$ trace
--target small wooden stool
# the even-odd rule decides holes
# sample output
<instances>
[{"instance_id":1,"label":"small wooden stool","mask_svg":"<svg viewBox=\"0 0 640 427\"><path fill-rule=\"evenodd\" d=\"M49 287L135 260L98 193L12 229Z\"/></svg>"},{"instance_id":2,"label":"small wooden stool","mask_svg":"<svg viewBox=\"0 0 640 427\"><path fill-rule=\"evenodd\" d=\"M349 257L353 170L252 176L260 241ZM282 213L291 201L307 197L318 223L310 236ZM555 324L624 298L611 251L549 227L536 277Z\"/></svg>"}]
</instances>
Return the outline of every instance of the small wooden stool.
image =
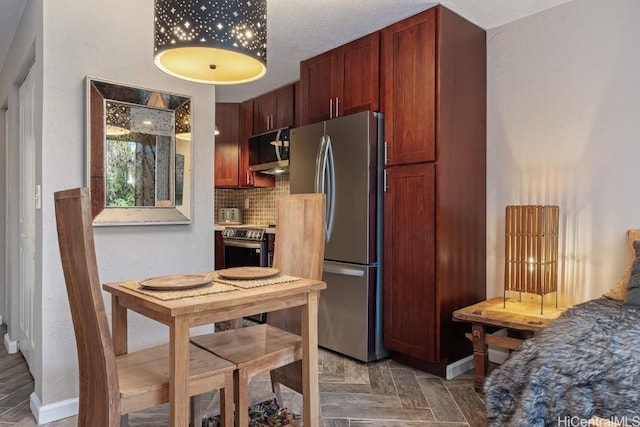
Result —
<instances>
[{"instance_id":1,"label":"small wooden stool","mask_svg":"<svg viewBox=\"0 0 640 427\"><path fill-rule=\"evenodd\" d=\"M497 297L454 311L452 320L471 322L473 331L464 335L473 342L475 372L474 387L476 391L482 392L485 377L488 370L488 345L515 350L520 346L523 340L516 338L486 334L486 326L496 327L523 332L528 339L567 309L563 307L545 306L543 315L540 311L540 304L528 302L519 302L513 299L506 299Z\"/></svg>"}]
</instances>

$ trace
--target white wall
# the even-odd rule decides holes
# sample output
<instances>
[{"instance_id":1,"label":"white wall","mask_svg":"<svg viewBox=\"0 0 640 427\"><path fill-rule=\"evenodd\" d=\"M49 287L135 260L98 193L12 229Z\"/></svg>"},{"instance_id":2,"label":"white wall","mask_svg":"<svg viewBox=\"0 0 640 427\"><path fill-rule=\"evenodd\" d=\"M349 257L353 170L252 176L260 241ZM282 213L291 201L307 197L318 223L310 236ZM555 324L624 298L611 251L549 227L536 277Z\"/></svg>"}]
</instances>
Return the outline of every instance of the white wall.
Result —
<instances>
[{"instance_id":1,"label":"white wall","mask_svg":"<svg viewBox=\"0 0 640 427\"><path fill-rule=\"evenodd\" d=\"M575 0L566 4L488 31L488 171L487 210L488 224L487 297L502 295L504 248L504 209L507 204L559 204L561 214L561 300L577 302L596 297L615 285L629 261L625 235L627 228L640 228L640 198L636 197L640 171L637 166L640 159L640 24L640 2L633 0L600 1L596 0Z\"/></svg>"},{"instance_id":2,"label":"white wall","mask_svg":"<svg viewBox=\"0 0 640 427\"><path fill-rule=\"evenodd\" d=\"M63 414L74 406L66 400L77 398L77 368L75 342L57 244L53 198L53 191L85 185L85 130L84 79L88 76L192 96L194 158L192 165L194 176L194 206L191 225L114 227L95 228L96 246L101 281L106 282L157 275L210 270L213 266L213 143L215 92L213 87L181 81L158 71L152 60L153 34L153 0L96 0L87 8L80 8L76 0L29 0L19 30L0 77L0 106L5 105L31 64L37 68L42 110L37 179L42 184L43 202L38 233L36 316L40 353L32 370L35 380L35 394L32 398L32 407L43 422L52 414ZM133 314L130 318L129 340L133 349L168 340L167 328ZM109 313L109 297L104 295Z\"/></svg>"},{"instance_id":3,"label":"white wall","mask_svg":"<svg viewBox=\"0 0 640 427\"><path fill-rule=\"evenodd\" d=\"M7 310L6 303L6 271L4 262L6 250L6 228L5 224L7 200L6 199L6 188L5 190L6 180L5 175L3 172L0 176L0 243L0 271L0 324L4 324ZM5 118L7 110L0 107L0 164L6 172L6 131L7 131Z\"/></svg>"}]
</instances>

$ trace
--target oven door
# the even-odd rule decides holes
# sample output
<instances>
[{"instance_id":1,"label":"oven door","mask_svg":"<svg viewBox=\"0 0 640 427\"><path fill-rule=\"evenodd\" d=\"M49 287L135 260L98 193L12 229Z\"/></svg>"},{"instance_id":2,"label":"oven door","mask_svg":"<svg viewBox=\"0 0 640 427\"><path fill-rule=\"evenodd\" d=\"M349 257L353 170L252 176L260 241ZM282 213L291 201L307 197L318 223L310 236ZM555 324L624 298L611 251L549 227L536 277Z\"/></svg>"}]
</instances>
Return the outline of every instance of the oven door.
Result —
<instances>
[{"instance_id":1,"label":"oven door","mask_svg":"<svg viewBox=\"0 0 640 427\"><path fill-rule=\"evenodd\" d=\"M268 262L266 242L247 241L232 239L223 239L224 257L224 267L227 268L249 266L259 266L266 267Z\"/></svg>"},{"instance_id":2,"label":"oven door","mask_svg":"<svg viewBox=\"0 0 640 427\"><path fill-rule=\"evenodd\" d=\"M223 239L224 257L224 268L252 266L268 267L268 243L266 240L260 241L248 241L236 239ZM246 317L255 322L262 323L266 323L266 313L262 313Z\"/></svg>"}]
</instances>

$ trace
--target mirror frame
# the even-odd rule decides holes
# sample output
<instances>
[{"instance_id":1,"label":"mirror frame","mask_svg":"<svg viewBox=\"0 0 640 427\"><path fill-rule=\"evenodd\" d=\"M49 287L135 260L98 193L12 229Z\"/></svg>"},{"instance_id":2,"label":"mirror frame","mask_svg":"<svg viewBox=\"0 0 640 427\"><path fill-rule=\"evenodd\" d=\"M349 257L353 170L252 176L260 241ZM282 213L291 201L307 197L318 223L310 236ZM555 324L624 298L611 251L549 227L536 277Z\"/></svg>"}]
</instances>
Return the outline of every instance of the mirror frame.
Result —
<instances>
[{"instance_id":1,"label":"mirror frame","mask_svg":"<svg viewBox=\"0 0 640 427\"><path fill-rule=\"evenodd\" d=\"M106 127L105 106L106 100L143 106L149 106L140 100L152 97L159 100L158 95L167 102L166 109L174 113L186 103L192 103L192 97L147 88L135 87L125 84L87 76L85 80L86 104L86 186L90 188L93 226L130 225L190 224L193 208L193 176L191 164L193 157L193 145L189 142L188 157L185 161L184 170L183 205L175 206L175 194L173 198L173 206L106 207L105 185L105 167L104 160L106 149ZM175 128L173 140L175 150L177 141ZM189 123L192 124L192 116L189 109ZM175 175L175 161L171 173Z\"/></svg>"}]
</instances>

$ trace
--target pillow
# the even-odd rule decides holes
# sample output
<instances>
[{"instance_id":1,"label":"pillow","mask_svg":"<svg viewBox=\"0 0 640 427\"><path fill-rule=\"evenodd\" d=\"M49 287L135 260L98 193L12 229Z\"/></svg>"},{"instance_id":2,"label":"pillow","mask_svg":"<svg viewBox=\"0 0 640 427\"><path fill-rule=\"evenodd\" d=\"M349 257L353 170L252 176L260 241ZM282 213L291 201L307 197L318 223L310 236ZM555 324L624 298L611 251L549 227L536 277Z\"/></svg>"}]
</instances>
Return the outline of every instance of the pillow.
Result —
<instances>
[{"instance_id":1,"label":"pillow","mask_svg":"<svg viewBox=\"0 0 640 427\"><path fill-rule=\"evenodd\" d=\"M630 277L627 289L627 295L624 301L623 305L631 307L640 307L640 240L635 240L633 244L635 252L635 258L632 264Z\"/></svg>"},{"instance_id":2,"label":"pillow","mask_svg":"<svg viewBox=\"0 0 640 427\"><path fill-rule=\"evenodd\" d=\"M603 294L604 297L620 301L625 301L627 294L627 290L635 256L635 251L633 244L636 240L640 240L640 229L631 229L627 231L628 243L630 250L630 264L614 288Z\"/></svg>"}]
</instances>

